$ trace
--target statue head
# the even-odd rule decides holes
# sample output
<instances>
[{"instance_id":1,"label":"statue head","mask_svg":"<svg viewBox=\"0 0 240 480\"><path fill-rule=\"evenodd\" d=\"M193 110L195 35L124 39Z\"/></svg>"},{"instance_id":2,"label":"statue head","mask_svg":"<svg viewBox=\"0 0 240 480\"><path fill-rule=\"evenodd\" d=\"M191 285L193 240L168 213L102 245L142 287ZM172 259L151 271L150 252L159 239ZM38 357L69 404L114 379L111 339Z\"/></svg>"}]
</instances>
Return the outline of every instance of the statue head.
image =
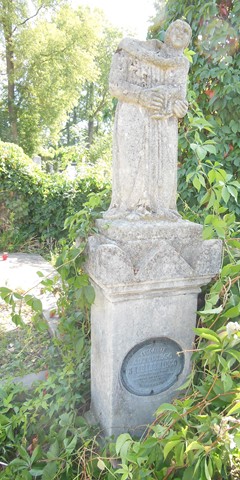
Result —
<instances>
[{"instance_id":1,"label":"statue head","mask_svg":"<svg viewBox=\"0 0 240 480\"><path fill-rule=\"evenodd\" d=\"M179 19L170 24L170 25L166 31L165 36L164 42L165 44L178 50L184 50L189 44L191 37L192 32L191 28L188 23Z\"/></svg>"}]
</instances>

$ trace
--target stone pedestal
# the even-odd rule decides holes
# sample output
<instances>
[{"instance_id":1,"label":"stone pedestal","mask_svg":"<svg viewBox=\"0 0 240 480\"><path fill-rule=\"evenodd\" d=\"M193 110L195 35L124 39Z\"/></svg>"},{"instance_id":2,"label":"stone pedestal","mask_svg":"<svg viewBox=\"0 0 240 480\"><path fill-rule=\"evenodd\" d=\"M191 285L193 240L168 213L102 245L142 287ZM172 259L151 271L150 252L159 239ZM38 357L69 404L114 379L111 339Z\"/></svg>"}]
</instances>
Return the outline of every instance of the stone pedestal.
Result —
<instances>
[{"instance_id":1,"label":"stone pedestal","mask_svg":"<svg viewBox=\"0 0 240 480\"><path fill-rule=\"evenodd\" d=\"M137 221L117 220L112 221L98 220L97 225L99 234L89 238L87 268L96 292L96 299L91 311L92 335L91 374L91 409L106 435L116 435L128 431L139 436L154 419L154 413L160 404L171 401L177 394L177 388L184 383L191 369L190 361L194 338L194 329L196 322L197 298L201 285L208 283L219 270L221 259L221 242L217 240L202 241L202 226L181 220L174 222L141 220Z\"/></svg>"}]
</instances>

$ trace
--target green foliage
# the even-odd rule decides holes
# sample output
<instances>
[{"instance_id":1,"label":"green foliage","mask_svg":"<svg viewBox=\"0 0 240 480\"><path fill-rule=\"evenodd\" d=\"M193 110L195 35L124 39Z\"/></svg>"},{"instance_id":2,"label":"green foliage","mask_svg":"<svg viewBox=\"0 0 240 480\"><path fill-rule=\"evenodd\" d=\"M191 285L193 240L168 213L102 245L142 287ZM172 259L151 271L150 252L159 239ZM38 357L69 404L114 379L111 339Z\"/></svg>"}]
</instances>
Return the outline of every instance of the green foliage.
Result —
<instances>
[{"instance_id":1,"label":"green foliage","mask_svg":"<svg viewBox=\"0 0 240 480\"><path fill-rule=\"evenodd\" d=\"M47 243L50 247L67 234L64 230L64 222L66 217L79 210L87 198L88 194L102 189L107 186L91 177L79 178L74 181L69 181L66 177L58 175L48 175L44 173L24 154L20 148L11 144L0 143L0 181L1 185L0 196L1 213L0 222L1 239L0 248L4 250L23 249L26 242L33 238L38 246Z\"/></svg>"},{"instance_id":2,"label":"green foliage","mask_svg":"<svg viewBox=\"0 0 240 480\"><path fill-rule=\"evenodd\" d=\"M94 300L94 291L87 276L82 269L84 258L83 254L87 235L92 231L94 219L97 214L97 210L101 210L104 195L91 195L76 219L75 215L66 221L66 227L71 226L72 232L79 234L80 224L76 225L82 218L81 241L78 247L71 242L69 246L63 246L61 254L57 259L55 266L61 277L61 283L48 278L42 280L43 287L48 291L53 291L58 296L59 336L54 342L52 357L48 362L48 377L45 383L41 383L35 390L27 393L19 386L6 384L0 391L0 461L4 468L0 473L0 479L12 479L21 480L39 477L43 479L69 479L91 470L93 466L88 467L87 462L95 446L98 448L93 432L82 415L89 407L89 328L89 308ZM16 294L3 287L0 291L1 298L16 309L16 300L26 301L36 313L41 314L41 302L30 295Z\"/></svg>"},{"instance_id":3,"label":"green foliage","mask_svg":"<svg viewBox=\"0 0 240 480\"><path fill-rule=\"evenodd\" d=\"M240 211L239 204L234 201L239 187L238 179L240 151L239 126L240 103L239 96L239 53L238 30L240 15L240 10L238 2L212 0L206 3L201 0L190 2L186 0L179 3L172 0L168 0L164 14L161 2L155 2L158 13L154 24L150 29L150 36L163 38L164 31L171 21L182 18L191 25L193 34L190 50L195 52L190 66L188 98L189 104L189 113L180 124L179 147L179 207L190 220L197 211L204 220L204 212L202 206L208 205L221 198L220 207L226 207L239 218ZM225 170L225 178L220 181L213 192L211 180L207 175L216 161L215 168ZM201 203L204 194L206 194L206 201ZM205 182L209 192L204 192Z\"/></svg>"},{"instance_id":4,"label":"green foliage","mask_svg":"<svg viewBox=\"0 0 240 480\"><path fill-rule=\"evenodd\" d=\"M89 390L89 349L87 340L80 331L75 330L75 334L71 338L71 349L67 333L65 333L64 340L55 341L53 360L49 365L48 379L34 390L26 393L20 385L6 385L0 391L0 402L1 406L0 421L0 460L3 465L8 465L4 470L0 468L0 478L5 480L13 478L17 480L30 479L37 477L44 479L60 478L64 479L73 477L81 461L81 454L89 444L89 437L91 433L86 422L82 416L83 407L88 404Z\"/></svg>"},{"instance_id":5,"label":"green foliage","mask_svg":"<svg viewBox=\"0 0 240 480\"><path fill-rule=\"evenodd\" d=\"M1 9L0 20L0 40L4 61L2 68L3 81L0 123L1 140L17 142L30 156L42 145L56 144L57 140L69 113L77 103L83 87L88 82L92 84L98 80L98 93L101 100L98 110L98 116L101 116L100 110L104 105L107 87L104 75L105 63L109 61L113 46L106 48L106 33L109 29L108 38L113 40L115 30L104 26L104 17L97 9L92 14L89 8L81 6L75 9L71 8L68 2L57 0L52 0L37 2L31 2L31 9L28 1L14 2L7 0L1 0L0 5Z\"/></svg>"},{"instance_id":6,"label":"green foliage","mask_svg":"<svg viewBox=\"0 0 240 480\"><path fill-rule=\"evenodd\" d=\"M63 146L56 149L52 148L46 149L41 149L39 152L42 159L42 166L45 171L50 171L51 169L56 172L63 172L67 173L69 167L74 166L78 175L82 178L94 178L98 184L110 183L111 177L112 145L112 133L103 133L105 134L95 136L91 145L87 147L86 139L82 139L80 143L70 146Z\"/></svg>"},{"instance_id":7,"label":"green foliage","mask_svg":"<svg viewBox=\"0 0 240 480\"><path fill-rule=\"evenodd\" d=\"M109 88L108 81L112 57L122 36L120 31L108 25L102 17L102 33L94 59L98 72L97 78L93 81L86 81L83 87L77 104L69 116L66 126L62 131L62 136L59 143L70 145L78 141L82 141L83 136L87 147L91 148L94 141L101 140L102 136L111 129L116 103L111 97L109 93Z\"/></svg>"},{"instance_id":8,"label":"green foliage","mask_svg":"<svg viewBox=\"0 0 240 480\"><path fill-rule=\"evenodd\" d=\"M16 74L16 87L19 93L19 102L18 113L20 124L18 129L19 143L26 152L32 153L40 142L46 144L46 138L50 138L52 142L56 141L58 134L67 115L76 103L82 84L87 80L94 80L97 74L97 70L94 64L94 57L99 32L98 19L97 15L92 15L88 9L80 7L75 11L68 6L64 6L52 15L50 19L40 18L36 23L21 31L18 36L16 43L15 52L17 59L18 70Z\"/></svg>"}]
</instances>

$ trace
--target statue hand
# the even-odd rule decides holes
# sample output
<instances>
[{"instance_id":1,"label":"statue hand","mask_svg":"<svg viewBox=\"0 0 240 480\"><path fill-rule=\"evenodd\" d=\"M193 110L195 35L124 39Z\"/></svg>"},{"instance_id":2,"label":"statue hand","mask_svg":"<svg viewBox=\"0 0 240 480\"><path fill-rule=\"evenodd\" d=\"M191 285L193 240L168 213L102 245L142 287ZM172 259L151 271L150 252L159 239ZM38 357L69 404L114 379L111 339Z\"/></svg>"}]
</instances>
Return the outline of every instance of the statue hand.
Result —
<instances>
[{"instance_id":1,"label":"statue hand","mask_svg":"<svg viewBox=\"0 0 240 480\"><path fill-rule=\"evenodd\" d=\"M173 106L173 112L177 118L182 118L186 115L188 108L188 101L176 100Z\"/></svg>"},{"instance_id":2,"label":"statue hand","mask_svg":"<svg viewBox=\"0 0 240 480\"><path fill-rule=\"evenodd\" d=\"M139 96L139 102L142 106L153 110L158 111L162 109L164 104L164 95L161 88L156 87L156 88L147 89L143 89Z\"/></svg>"}]
</instances>

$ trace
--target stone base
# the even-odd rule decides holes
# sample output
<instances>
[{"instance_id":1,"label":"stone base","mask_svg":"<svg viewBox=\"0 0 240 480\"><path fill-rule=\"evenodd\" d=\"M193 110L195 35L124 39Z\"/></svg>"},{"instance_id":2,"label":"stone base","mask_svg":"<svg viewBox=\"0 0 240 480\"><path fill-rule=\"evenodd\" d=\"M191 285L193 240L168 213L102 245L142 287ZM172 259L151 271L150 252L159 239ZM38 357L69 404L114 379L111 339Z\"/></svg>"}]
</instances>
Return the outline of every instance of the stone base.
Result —
<instances>
[{"instance_id":1,"label":"stone base","mask_svg":"<svg viewBox=\"0 0 240 480\"><path fill-rule=\"evenodd\" d=\"M91 410L100 423L106 436L117 435L126 431L139 436L154 419L154 412L162 403L169 402L178 395L177 389L185 382L191 370L191 351L193 347L197 305L197 298L201 285L208 283L219 270L221 259L221 243L217 240L203 241L201 237L202 226L180 220L176 222L151 222L145 221L133 222L117 220L110 223L100 219L97 223L99 234L89 238L87 268L96 292L96 299L91 311L92 334L91 369Z\"/></svg>"},{"instance_id":2,"label":"stone base","mask_svg":"<svg viewBox=\"0 0 240 480\"><path fill-rule=\"evenodd\" d=\"M141 435L148 424L154 420L154 413L160 404L171 401L177 394L176 389L185 382L191 368L190 359L192 353L184 350L191 350L193 346L197 303L197 292L183 292L179 294L163 294L143 296L126 301L110 302L95 284L96 294L96 300L92 310L92 351L91 374L91 408L107 436L116 435L127 431L136 435ZM179 345L184 361L183 369L174 384L161 393L141 395L130 392L123 383L122 368L123 362L128 353L135 347L150 339L150 347L154 348L152 341L160 338L171 339ZM139 377L148 387L158 383L154 377L157 373L150 357L156 358L149 349L139 366L139 373L136 366L134 375ZM162 354L162 359L167 358L167 349ZM169 374L173 372L170 368Z\"/></svg>"}]
</instances>

